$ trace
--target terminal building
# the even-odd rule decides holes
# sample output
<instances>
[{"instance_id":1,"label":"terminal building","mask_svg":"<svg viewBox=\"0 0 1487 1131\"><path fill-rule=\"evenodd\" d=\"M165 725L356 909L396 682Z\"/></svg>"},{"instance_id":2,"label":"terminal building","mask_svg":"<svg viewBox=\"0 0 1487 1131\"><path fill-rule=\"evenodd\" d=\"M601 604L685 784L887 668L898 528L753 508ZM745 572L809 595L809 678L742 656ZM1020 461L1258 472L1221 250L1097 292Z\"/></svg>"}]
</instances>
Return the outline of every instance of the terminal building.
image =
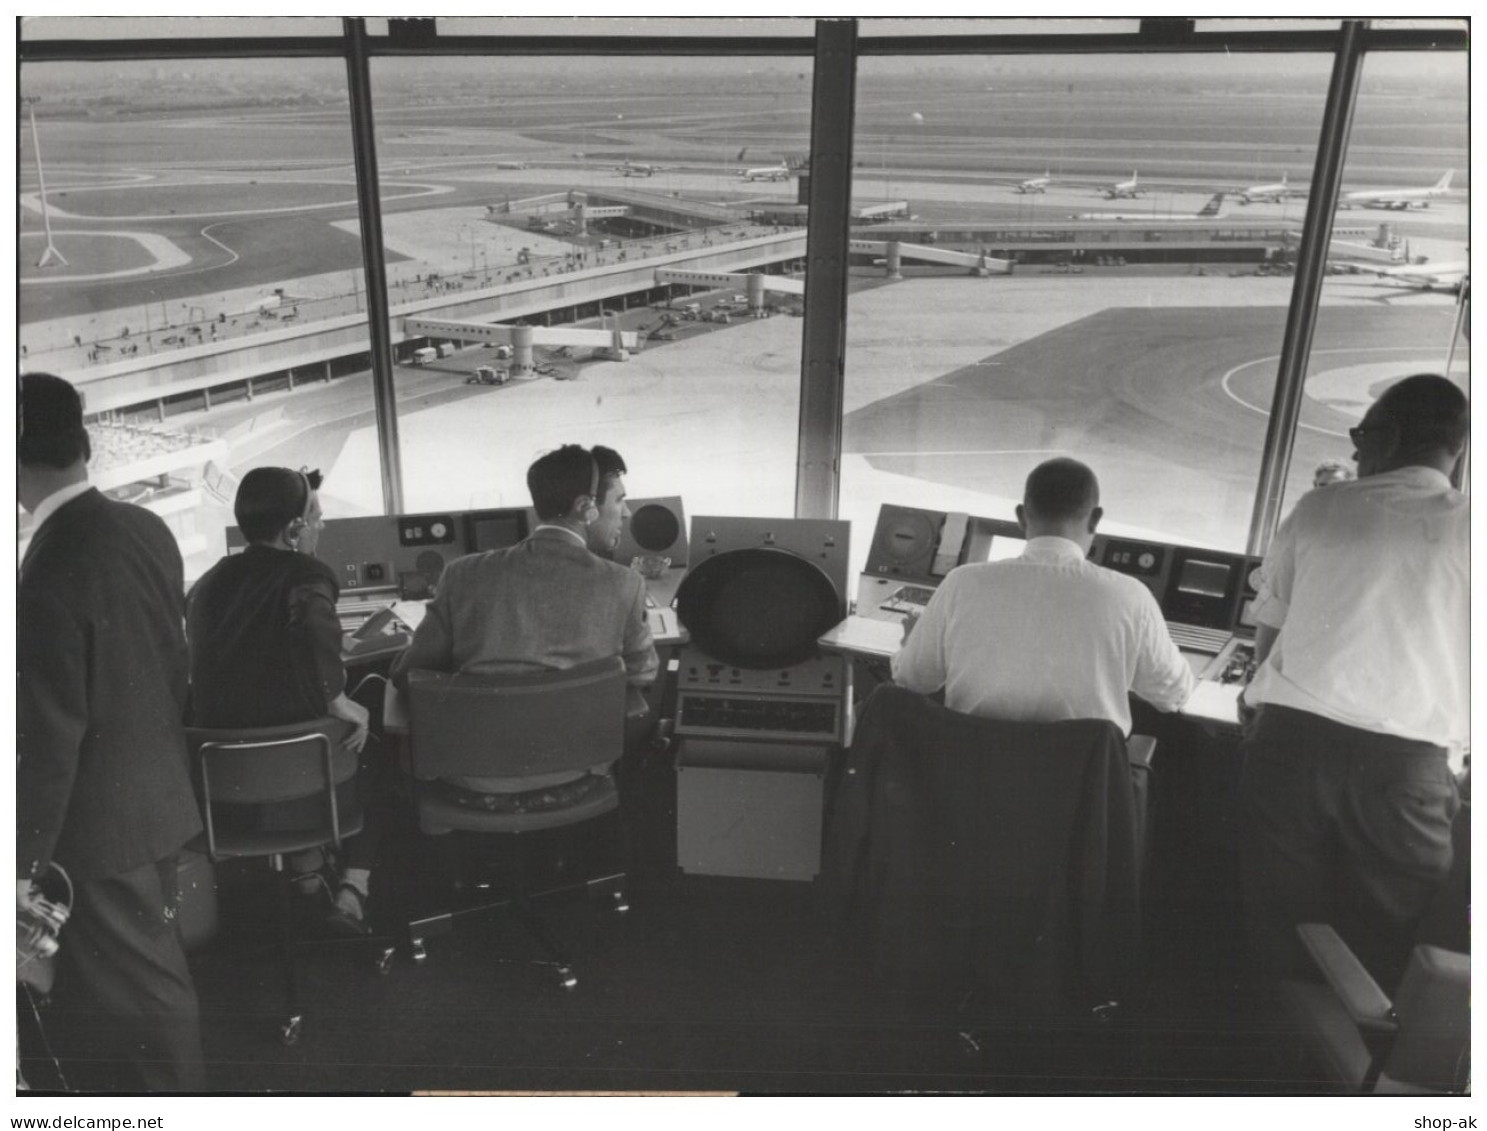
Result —
<instances>
[{"instance_id":1,"label":"terminal building","mask_svg":"<svg viewBox=\"0 0 1487 1131\"><path fill-rule=\"evenodd\" d=\"M98 489L156 511L176 533L189 584L244 542L231 508L240 477L260 465L322 470L325 528L317 554L338 576L348 674L383 680L451 561L517 543L539 525L524 479L534 458L567 442L615 447L627 460L631 516L617 559L643 571L663 675L647 697L659 731L640 778L646 800L622 799L634 882L620 894L598 838L533 838L529 864L553 887L589 892L539 909L570 948L557 967L502 919L426 914L444 851L404 813L372 943L303 952L296 1020L286 1023L275 955L257 945L274 880L255 861L215 860L190 927L211 1087L224 1092L543 1091L1316 1095L1384 1086L1451 1092L1470 1086L1455 1000L1425 1008L1427 1070L1411 1072L1324 991L1295 994L1286 1021L1249 1015L1233 995L1245 976L1237 858L1240 693L1254 669L1256 577L1280 525L1326 463L1353 459L1349 431L1396 377L1433 371L1470 390L1465 20L981 19L429 19L37 17L20 25L18 366L65 377L83 393ZM1059 949L1013 945L979 995L892 985L840 903L841 792L859 711L886 674L904 624L958 566L1019 555L1018 505L1028 471L1056 455L1083 460L1099 475L1105 516L1089 558L1144 585L1201 687L1188 709L1164 715L1133 699L1135 733L1156 743L1134 770L1133 917L1119 1005L1078 997L1099 981L1079 956L1109 928L1075 875L1056 872ZM32 1031L22 1027L29 1081L52 1087ZM1457 957L1467 937L1444 926L1430 941ZM18 512L18 552L34 531Z\"/></svg>"}]
</instances>

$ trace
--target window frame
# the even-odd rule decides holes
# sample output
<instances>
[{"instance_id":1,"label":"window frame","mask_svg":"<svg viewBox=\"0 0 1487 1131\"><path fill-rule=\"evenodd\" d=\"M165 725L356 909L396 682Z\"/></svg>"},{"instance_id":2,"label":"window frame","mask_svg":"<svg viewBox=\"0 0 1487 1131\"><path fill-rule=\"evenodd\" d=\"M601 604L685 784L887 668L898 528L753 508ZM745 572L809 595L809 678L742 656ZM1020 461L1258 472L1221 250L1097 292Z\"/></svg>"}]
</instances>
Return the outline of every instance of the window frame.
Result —
<instances>
[{"instance_id":1,"label":"window frame","mask_svg":"<svg viewBox=\"0 0 1487 1131\"><path fill-rule=\"evenodd\" d=\"M1281 500L1303 394L1305 372L1324 272L1326 241L1313 238L1334 216L1362 62L1369 52L1466 51L1469 28L1380 26L1368 19L1343 20L1336 29L1197 28L1193 18L1142 19L1138 32L860 36L858 18L819 19L813 37L576 35L440 36L437 19L389 19L386 34L370 35L364 17L344 17L341 36L181 39L24 39L24 24L18 44L18 64L191 58L340 57L347 65L373 363L373 393L387 513L401 510L402 489L375 148L372 144L371 58L384 57L465 56L797 57L814 59L810 160L813 170L852 169L852 120L857 59L879 56L1264 53L1329 54L1335 61L1314 166L1280 364L1257 484L1247 554L1263 554L1279 524ZM801 371L796 516L831 519L837 515L842 435L847 260L843 252L850 201L851 175L813 177L807 230L807 260L834 268L807 291Z\"/></svg>"}]
</instances>

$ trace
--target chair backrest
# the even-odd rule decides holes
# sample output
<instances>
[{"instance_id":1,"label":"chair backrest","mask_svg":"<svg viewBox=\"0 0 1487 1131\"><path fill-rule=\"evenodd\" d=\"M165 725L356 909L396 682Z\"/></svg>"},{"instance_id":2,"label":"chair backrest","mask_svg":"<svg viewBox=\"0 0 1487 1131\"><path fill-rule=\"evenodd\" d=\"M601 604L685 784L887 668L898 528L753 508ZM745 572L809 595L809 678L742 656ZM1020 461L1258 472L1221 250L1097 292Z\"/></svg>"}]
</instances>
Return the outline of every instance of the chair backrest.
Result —
<instances>
[{"instance_id":1,"label":"chair backrest","mask_svg":"<svg viewBox=\"0 0 1487 1131\"><path fill-rule=\"evenodd\" d=\"M194 776L203 806L210 853L217 855L216 832L212 809L213 804L268 805L324 796L326 802L323 826L327 842L340 842L342 817L338 810L335 787L353 778L358 770L358 755L341 744L350 727L343 720L327 717L306 722L272 727L217 729L187 727L186 734Z\"/></svg>"},{"instance_id":2,"label":"chair backrest","mask_svg":"<svg viewBox=\"0 0 1487 1131\"><path fill-rule=\"evenodd\" d=\"M1469 956L1427 945L1416 946L1392 1003L1398 1028L1375 1089L1380 1092L1393 1091L1447 1093L1464 1091L1468 1084L1471 1021Z\"/></svg>"},{"instance_id":3,"label":"chair backrest","mask_svg":"<svg viewBox=\"0 0 1487 1131\"><path fill-rule=\"evenodd\" d=\"M627 677L622 660L616 656L567 669L507 676L475 675L415 670L408 674L411 761L414 776L424 779L467 777L517 777L582 770L617 760L623 751Z\"/></svg>"}]
</instances>

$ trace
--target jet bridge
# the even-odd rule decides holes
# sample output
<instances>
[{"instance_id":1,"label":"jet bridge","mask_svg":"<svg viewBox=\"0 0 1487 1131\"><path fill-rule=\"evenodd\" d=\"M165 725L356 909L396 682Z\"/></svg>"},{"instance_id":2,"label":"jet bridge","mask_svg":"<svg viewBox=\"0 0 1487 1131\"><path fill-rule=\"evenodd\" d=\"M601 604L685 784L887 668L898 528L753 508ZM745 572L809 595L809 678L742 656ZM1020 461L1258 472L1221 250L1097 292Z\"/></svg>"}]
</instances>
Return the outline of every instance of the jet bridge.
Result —
<instances>
[{"instance_id":1,"label":"jet bridge","mask_svg":"<svg viewBox=\"0 0 1487 1131\"><path fill-rule=\"evenodd\" d=\"M763 310L765 293L770 292L803 296L806 284L801 280L756 273L732 272L709 272L668 269L659 269L654 273L657 286L673 283L712 288L746 288L749 309L756 314Z\"/></svg>"},{"instance_id":2,"label":"jet bridge","mask_svg":"<svg viewBox=\"0 0 1487 1131\"><path fill-rule=\"evenodd\" d=\"M1013 264L1010 260L992 258L982 253L968 253L894 241L849 240L849 251L872 255L883 260L889 278L900 278L902 259L968 267L970 273L979 276L1011 273Z\"/></svg>"}]
</instances>

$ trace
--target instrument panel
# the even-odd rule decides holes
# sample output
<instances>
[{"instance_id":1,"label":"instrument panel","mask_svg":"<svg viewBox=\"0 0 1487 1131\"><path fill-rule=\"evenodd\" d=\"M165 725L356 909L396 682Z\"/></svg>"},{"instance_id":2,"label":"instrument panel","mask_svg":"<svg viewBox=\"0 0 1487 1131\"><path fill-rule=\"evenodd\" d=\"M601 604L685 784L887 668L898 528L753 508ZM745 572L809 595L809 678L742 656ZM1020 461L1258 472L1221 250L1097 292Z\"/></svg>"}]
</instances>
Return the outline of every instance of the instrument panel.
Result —
<instances>
[{"instance_id":1,"label":"instrument panel","mask_svg":"<svg viewBox=\"0 0 1487 1131\"><path fill-rule=\"evenodd\" d=\"M334 570L344 595L360 591L395 590L405 599L425 599L431 595L445 566L456 557L517 544L537 526L535 511L529 507L325 519L316 548L316 556ZM246 542L236 526L226 529L228 553L238 552Z\"/></svg>"},{"instance_id":2,"label":"instrument panel","mask_svg":"<svg viewBox=\"0 0 1487 1131\"><path fill-rule=\"evenodd\" d=\"M1097 534L1090 549L1090 561L1139 580L1156 598L1176 642L1185 649L1216 657L1232 635L1252 636L1254 628L1252 609L1257 593L1259 558L1169 543ZM859 580L856 613L880 618L920 611L945 574L957 565L1000 560L1021 555L1025 542L1020 525L1006 520L883 504L864 572Z\"/></svg>"}]
</instances>

